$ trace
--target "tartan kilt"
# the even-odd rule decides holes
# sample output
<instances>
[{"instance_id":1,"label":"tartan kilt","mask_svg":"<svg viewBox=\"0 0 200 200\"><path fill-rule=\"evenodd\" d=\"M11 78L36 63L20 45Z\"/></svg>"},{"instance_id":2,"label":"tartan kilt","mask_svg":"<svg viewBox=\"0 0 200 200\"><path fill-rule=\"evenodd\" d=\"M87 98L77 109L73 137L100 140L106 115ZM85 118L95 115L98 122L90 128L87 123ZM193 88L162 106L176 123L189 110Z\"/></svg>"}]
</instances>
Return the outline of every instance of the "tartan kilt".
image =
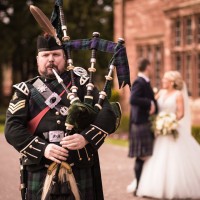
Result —
<instances>
[{"instance_id":1,"label":"tartan kilt","mask_svg":"<svg viewBox=\"0 0 200 200\"><path fill-rule=\"evenodd\" d=\"M94 183L93 177L92 173L93 174L92 168L77 168L73 167L72 169L75 177L80 194L80 199L83 200L94 200L98 199L98 194L94 191L98 191L99 190L93 187L95 187L93 183ZM27 194L27 199L30 200L41 200L42 190L47 171L47 168L34 172L28 172ZM103 192L101 190L100 192L100 196L101 196Z\"/></svg>"},{"instance_id":2,"label":"tartan kilt","mask_svg":"<svg viewBox=\"0 0 200 200\"><path fill-rule=\"evenodd\" d=\"M152 132L150 123L140 124L133 124L133 122L130 126L129 141L129 151L128 156L131 157L140 157L151 156L153 151L154 136Z\"/></svg>"}]
</instances>

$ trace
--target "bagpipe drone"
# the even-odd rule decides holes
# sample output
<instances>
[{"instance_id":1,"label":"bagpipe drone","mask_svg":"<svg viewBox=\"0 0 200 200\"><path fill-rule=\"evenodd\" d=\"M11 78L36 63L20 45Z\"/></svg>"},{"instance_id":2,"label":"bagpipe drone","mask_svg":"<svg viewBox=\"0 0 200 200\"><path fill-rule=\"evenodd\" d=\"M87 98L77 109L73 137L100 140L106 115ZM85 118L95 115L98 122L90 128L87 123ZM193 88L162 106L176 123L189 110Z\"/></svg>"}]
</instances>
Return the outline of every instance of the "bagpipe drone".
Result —
<instances>
[{"instance_id":1,"label":"bagpipe drone","mask_svg":"<svg viewBox=\"0 0 200 200\"><path fill-rule=\"evenodd\" d=\"M121 37L117 43L99 38L100 34L94 31L92 39L86 39L70 40L70 38L67 34L67 28L65 21L62 4L62 0L56 0L54 9L52 15L51 22L40 9L35 6L31 5L29 9L36 20L41 27L43 31L54 37L59 45L62 45L67 57L67 70L69 71L71 79L71 88L69 89L66 87L61 78L57 73L55 69L52 69L57 80L63 87L67 94L67 98L70 102L70 106L68 110L68 114L66 120L66 135L70 134L72 130L80 131L91 124L99 112L102 108L105 98L107 98L107 91L109 90L112 79L113 71L116 69L119 86L121 88L128 84L130 87L129 67L126 52L124 45L124 41ZM71 167L67 162L63 162L60 164L54 163L49 167L42 196L43 200L57 199L76 200L80 199L77 186L72 171ZM90 68L88 68L89 76L86 77L87 74L85 69L81 68L79 72L84 83L86 78L88 82L86 86L87 90L83 102L81 102L77 95L78 88L75 84L73 61L71 57L71 52L74 50L91 50ZM100 51L113 54L108 67L108 73L105 77L106 80L103 88L99 93L99 100L93 107L93 94L94 82L93 77L96 70L95 66L96 60L96 55L97 51ZM120 104L115 102L111 104L114 112L115 112L118 122L116 125L116 130L119 125L121 115Z\"/></svg>"}]
</instances>

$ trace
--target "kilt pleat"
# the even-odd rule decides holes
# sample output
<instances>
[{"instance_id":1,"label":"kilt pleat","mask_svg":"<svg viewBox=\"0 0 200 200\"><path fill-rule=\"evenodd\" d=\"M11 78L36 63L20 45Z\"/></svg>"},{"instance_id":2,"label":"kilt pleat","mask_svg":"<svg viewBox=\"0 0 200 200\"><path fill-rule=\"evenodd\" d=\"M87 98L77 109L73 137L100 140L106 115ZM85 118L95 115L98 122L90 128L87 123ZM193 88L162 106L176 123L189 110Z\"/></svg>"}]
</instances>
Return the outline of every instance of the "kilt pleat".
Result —
<instances>
[{"instance_id":1,"label":"kilt pleat","mask_svg":"<svg viewBox=\"0 0 200 200\"><path fill-rule=\"evenodd\" d=\"M27 200L41 200L42 190L43 186L47 171L47 168L45 168L39 171L33 172L28 172L28 176L27 189Z\"/></svg>"},{"instance_id":2,"label":"kilt pleat","mask_svg":"<svg viewBox=\"0 0 200 200\"><path fill-rule=\"evenodd\" d=\"M132 123L130 127L129 140L129 151L128 156L131 157L140 157L151 156L153 151L154 136L152 132L151 127L149 123L143 124L134 124Z\"/></svg>"}]
</instances>

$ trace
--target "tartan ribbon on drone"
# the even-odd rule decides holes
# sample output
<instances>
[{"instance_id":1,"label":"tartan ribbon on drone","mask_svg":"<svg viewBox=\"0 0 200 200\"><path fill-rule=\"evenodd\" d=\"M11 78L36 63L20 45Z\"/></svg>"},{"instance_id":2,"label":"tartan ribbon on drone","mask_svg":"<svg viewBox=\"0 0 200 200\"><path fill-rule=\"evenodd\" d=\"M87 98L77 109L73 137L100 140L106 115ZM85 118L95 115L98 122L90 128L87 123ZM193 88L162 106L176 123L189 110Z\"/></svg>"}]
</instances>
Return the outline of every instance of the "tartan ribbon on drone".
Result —
<instances>
[{"instance_id":1,"label":"tartan ribbon on drone","mask_svg":"<svg viewBox=\"0 0 200 200\"><path fill-rule=\"evenodd\" d=\"M69 49L74 50L89 50L94 48L100 51L114 54L110 62L110 64L113 60L113 65L117 66L116 67L117 74L119 86L119 88L124 87L127 83L130 87L130 83L129 68L128 61L126 52L126 48L122 45L117 45L119 44L110 41L98 38L94 38L90 39L85 39L73 40L62 43L65 50Z\"/></svg>"},{"instance_id":2,"label":"tartan ribbon on drone","mask_svg":"<svg viewBox=\"0 0 200 200\"><path fill-rule=\"evenodd\" d=\"M119 86L119 88L123 87L128 84L130 87L130 76L128 60L127 56L126 49L122 44L120 45L111 41L106 40L98 38L93 38L91 39L80 39L63 42L63 46L65 50L88 50L95 49L99 51L105 52L113 54L113 56L110 61L110 63L113 62L113 63L116 67L117 74ZM60 14L60 10L59 10L62 6L64 1L60 0L56 0L55 3L54 9L51 16L51 21L52 25L56 28L58 38L61 40L63 36L62 27L61 22L60 24L61 19Z\"/></svg>"}]
</instances>

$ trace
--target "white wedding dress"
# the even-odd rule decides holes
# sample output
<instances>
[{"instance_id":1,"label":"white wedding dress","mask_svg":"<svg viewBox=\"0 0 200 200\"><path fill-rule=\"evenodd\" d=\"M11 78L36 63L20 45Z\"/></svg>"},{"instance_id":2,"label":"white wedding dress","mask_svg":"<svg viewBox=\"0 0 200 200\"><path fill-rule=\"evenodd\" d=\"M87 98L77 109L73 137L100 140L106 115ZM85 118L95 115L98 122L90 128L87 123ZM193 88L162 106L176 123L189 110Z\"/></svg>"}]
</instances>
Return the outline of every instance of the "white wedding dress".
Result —
<instances>
[{"instance_id":1,"label":"white wedding dress","mask_svg":"<svg viewBox=\"0 0 200 200\"><path fill-rule=\"evenodd\" d=\"M159 136L155 139L153 155L145 162L142 173L137 193L138 196L144 196L162 199L184 199L188 198L193 199L200 199L200 145L196 141L191 135L190 125L188 116L179 121L179 129L178 127L179 136L175 139L172 135L163 136ZM165 100L162 94L158 100L158 104L159 112L161 111L176 112L176 97L177 93L174 93ZM189 109L189 105L185 105L188 109ZM187 110L185 107L185 111Z\"/></svg>"}]
</instances>

